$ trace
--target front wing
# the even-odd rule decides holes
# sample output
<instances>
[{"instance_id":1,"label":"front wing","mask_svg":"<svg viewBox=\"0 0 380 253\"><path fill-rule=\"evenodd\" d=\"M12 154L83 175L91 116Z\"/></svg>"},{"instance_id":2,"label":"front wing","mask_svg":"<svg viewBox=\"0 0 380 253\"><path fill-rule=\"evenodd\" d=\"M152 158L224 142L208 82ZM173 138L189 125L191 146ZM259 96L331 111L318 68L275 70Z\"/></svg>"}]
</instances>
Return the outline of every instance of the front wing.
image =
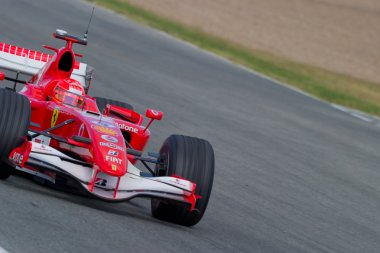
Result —
<instances>
[{"instance_id":1,"label":"front wing","mask_svg":"<svg viewBox=\"0 0 380 253\"><path fill-rule=\"evenodd\" d=\"M76 160L49 146L31 141L26 141L22 146L13 150L10 156L10 161L16 165L16 169L38 176L50 181L54 182L54 175L57 174L74 179L90 194L103 200L119 202L128 200L135 197L147 197L165 199L165 200L185 203L190 205L190 210L194 209L196 201L199 197L195 195L196 184L184 179L176 177L146 177L140 176L141 171L128 161L128 170L126 174L120 177L115 177L104 173L97 167L82 161ZM53 175L49 177L49 172Z\"/></svg>"}]
</instances>

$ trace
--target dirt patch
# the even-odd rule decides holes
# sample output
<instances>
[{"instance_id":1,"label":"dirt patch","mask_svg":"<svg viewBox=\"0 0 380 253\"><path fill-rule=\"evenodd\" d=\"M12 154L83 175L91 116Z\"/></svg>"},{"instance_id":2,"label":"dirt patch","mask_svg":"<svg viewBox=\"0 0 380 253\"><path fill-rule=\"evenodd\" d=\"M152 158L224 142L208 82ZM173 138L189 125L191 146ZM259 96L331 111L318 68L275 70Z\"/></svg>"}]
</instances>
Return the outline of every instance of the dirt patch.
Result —
<instances>
[{"instance_id":1,"label":"dirt patch","mask_svg":"<svg viewBox=\"0 0 380 253\"><path fill-rule=\"evenodd\" d=\"M380 83L380 0L289 0L285 1L271 0L215 0L211 1L199 0L126 0L129 2L185 24L242 45L249 48L267 51L300 62L310 64L341 73Z\"/></svg>"}]
</instances>

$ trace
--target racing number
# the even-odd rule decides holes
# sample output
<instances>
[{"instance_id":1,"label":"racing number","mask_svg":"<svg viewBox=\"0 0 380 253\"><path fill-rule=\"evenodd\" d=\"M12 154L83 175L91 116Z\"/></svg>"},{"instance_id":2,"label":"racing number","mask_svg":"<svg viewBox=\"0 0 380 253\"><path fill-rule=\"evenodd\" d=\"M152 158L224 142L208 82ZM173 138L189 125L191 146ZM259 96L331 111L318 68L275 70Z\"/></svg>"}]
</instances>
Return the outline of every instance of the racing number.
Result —
<instances>
[{"instance_id":1,"label":"racing number","mask_svg":"<svg viewBox=\"0 0 380 253\"><path fill-rule=\"evenodd\" d=\"M52 115L51 123L51 127L54 127L56 124L58 118L59 112L59 108L55 108Z\"/></svg>"},{"instance_id":2,"label":"racing number","mask_svg":"<svg viewBox=\"0 0 380 253\"><path fill-rule=\"evenodd\" d=\"M96 183L94 184L105 187L107 186L107 180L105 179L97 178L96 181Z\"/></svg>"}]
</instances>

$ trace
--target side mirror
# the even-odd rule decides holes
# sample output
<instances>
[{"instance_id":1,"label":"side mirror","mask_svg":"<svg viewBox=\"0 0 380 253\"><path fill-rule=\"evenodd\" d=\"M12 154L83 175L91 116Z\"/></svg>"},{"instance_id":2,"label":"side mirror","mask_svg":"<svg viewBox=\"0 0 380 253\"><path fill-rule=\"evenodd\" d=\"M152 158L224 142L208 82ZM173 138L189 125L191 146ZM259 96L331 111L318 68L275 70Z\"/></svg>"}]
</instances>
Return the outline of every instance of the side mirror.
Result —
<instances>
[{"instance_id":1,"label":"side mirror","mask_svg":"<svg viewBox=\"0 0 380 253\"><path fill-rule=\"evenodd\" d=\"M143 133L146 131L154 120L161 120L163 116L163 112L151 109L147 109L146 112L146 117L149 118L150 118L150 120L147 125L143 131Z\"/></svg>"},{"instance_id":2,"label":"side mirror","mask_svg":"<svg viewBox=\"0 0 380 253\"><path fill-rule=\"evenodd\" d=\"M154 120L161 120L163 116L163 112L151 109L147 109L146 112L146 117L147 117Z\"/></svg>"},{"instance_id":3,"label":"side mirror","mask_svg":"<svg viewBox=\"0 0 380 253\"><path fill-rule=\"evenodd\" d=\"M4 72L0 72L0 81L3 81L5 78L5 73Z\"/></svg>"}]
</instances>

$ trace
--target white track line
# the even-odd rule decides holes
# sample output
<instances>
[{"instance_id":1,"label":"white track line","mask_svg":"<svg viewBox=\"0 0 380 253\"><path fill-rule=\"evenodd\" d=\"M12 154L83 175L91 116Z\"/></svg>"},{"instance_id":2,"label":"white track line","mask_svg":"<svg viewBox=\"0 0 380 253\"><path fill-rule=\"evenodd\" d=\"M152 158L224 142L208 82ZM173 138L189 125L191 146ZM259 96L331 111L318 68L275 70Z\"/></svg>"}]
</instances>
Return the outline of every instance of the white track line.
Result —
<instances>
[{"instance_id":1,"label":"white track line","mask_svg":"<svg viewBox=\"0 0 380 253\"><path fill-rule=\"evenodd\" d=\"M349 109L345 107L339 105L333 104L332 105L333 107L338 110L348 113L349 111Z\"/></svg>"},{"instance_id":2,"label":"white track line","mask_svg":"<svg viewBox=\"0 0 380 253\"><path fill-rule=\"evenodd\" d=\"M350 113L350 114L355 117L367 122L373 122L373 120L367 117L357 113L353 112Z\"/></svg>"}]
</instances>

